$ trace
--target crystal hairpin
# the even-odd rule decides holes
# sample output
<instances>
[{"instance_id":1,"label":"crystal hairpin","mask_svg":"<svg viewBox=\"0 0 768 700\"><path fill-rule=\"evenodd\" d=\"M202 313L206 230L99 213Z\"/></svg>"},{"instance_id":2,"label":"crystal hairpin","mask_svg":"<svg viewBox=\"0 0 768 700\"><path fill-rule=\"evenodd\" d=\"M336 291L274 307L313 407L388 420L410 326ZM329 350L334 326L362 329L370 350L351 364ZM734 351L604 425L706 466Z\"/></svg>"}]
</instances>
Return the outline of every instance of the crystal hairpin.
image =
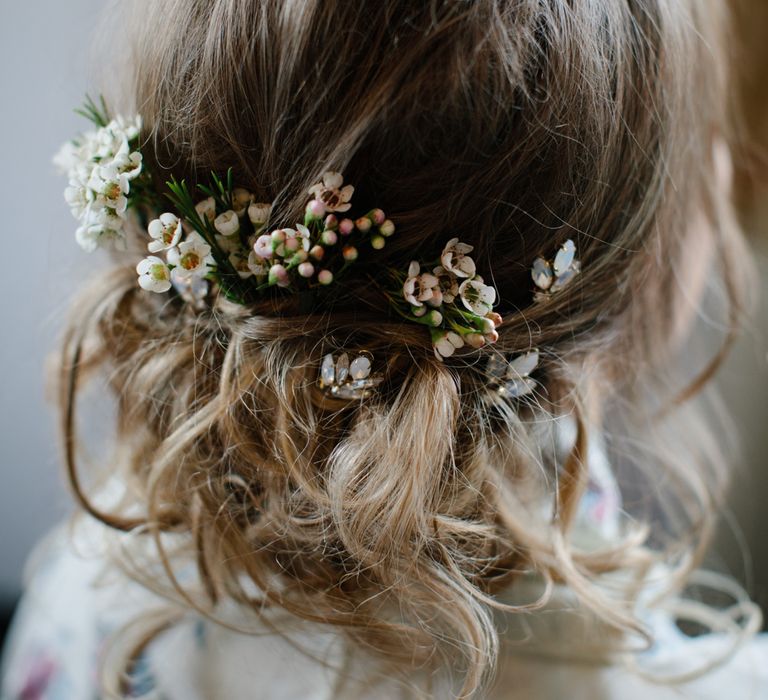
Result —
<instances>
[{"instance_id":1,"label":"crystal hairpin","mask_svg":"<svg viewBox=\"0 0 768 700\"><path fill-rule=\"evenodd\" d=\"M572 281L575 276L580 272L580 262L575 258L576 252L576 246L572 240L568 239L560 248L551 262L539 256L534 260L531 271L531 275L535 285L539 288L534 297L536 301L542 301L563 288Z\"/></svg>"},{"instance_id":2,"label":"crystal hairpin","mask_svg":"<svg viewBox=\"0 0 768 700\"><path fill-rule=\"evenodd\" d=\"M325 355L321 365L319 383L321 388L334 397L344 399L357 399L369 397L372 389L382 382L383 378L380 374L371 374L373 356L368 351L362 351L355 354L351 361L349 353L343 352L337 357L330 353Z\"/></svg>"},{"instance_id":3,"label":"crystal hairpin","mask_svg":"<svg viewBox=\"0 0 768 700\"><path fill-rule=\"evenodd\" d=\"M537 383L529 376L539 365L539 350L535 348L527 352L516 356L494 353L488 359L485 370L489 388L499 395L509 398L520 398L533 392Z\"/></svg>"}]
</instances>

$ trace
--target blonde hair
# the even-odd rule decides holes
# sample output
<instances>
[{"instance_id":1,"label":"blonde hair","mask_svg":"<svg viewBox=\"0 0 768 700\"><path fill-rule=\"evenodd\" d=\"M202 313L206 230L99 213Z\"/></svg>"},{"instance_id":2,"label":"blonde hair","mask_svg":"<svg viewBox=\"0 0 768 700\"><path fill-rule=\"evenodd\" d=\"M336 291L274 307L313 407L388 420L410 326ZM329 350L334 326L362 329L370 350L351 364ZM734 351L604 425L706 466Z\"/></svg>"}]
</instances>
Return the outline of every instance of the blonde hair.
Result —
<instances>
[{"instance_id":1,"label":"blonde hair","mask_svg":"<svg viewBox=\"0 0 768 700\"><path fill-rule=\"evenodd\" d=\"M638 628L629 602L607 598L596 581L604 571L625 570L640 578L652 560L676 562L683 580L705 545L726 474L715 439L702 439L694 409L681 405L711 374L720 356L687 389L668 390L666 369L687 337L703 284L719 270L730 302L729 327L734 328L743 301L734 266L742 245L714 172L713 141L725 132L723 65L716 28L724 20L719 2L610 2L344 0L149 0L129 9L142 28L123 22L132 72L114 103L136 108L144 117L146 148L157 171L191 179L232 166L238 183L275 205L274 220L293 220L302 210L307 189L325 169L343 170L356 187L356 200L381 205L398 225L398 235L381 253L382 265L403 266L419 251L436 251L454 232L474 245L479 266L498 289L504 322L496 348L503 352L542 348L539 400L535 407L487 401L481 376L469 362L439 363L431 353L429 334L389 317L376 269L362 272L329 307L308 315L286 298L239 309L221 299L205 312L138 290L130 261L91 284L75 308L62 353L62 408L69 477L83 509L114 528L152 536L170 577L174 557L193 557L206 592L201 596L173 581L189 604L213 614L217 601L229 597L258 613L266 601L307 620L333 624L387 658L422 664L440 654L462 659L463 694L475 693L493 667L499 639L491 614L496 594L526 571L573 588L587 608L617 628ZM631 537L610 551L577 552L567 536L587 479L586 454L591 433L608 433L636 485L643 465L664 487L632 515L652 528L653 538ZM75 402L85 376L104 370L117 400L117 451L109 468L130 486L120 507L100 510L82 488L76 462ZM367 347L384 367L386 382L370 399L349 403L330 401L315 385L319 360L327 347ZM529 268L536 255L548 255L568 237L576 240L584 272L547 303L532 304ZM542 418L571 415L577 437L562 462L553 456ZM161 532L188 536L186 545L167 552ZM554 506L542 517L542 498Z\"/></svg>"}]
</instances>

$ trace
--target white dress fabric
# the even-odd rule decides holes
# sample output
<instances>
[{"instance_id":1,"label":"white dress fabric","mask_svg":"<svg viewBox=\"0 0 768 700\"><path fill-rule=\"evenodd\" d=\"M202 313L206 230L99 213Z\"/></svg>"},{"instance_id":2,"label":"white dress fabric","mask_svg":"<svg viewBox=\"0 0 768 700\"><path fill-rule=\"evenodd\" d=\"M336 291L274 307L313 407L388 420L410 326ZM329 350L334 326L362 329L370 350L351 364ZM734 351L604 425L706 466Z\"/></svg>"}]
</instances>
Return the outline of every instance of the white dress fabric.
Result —
<instances>
[{"instance_id":1,"label":"white dress fabric","mask_svg":"<svg viewBox=\"0 0 768 700\"><path fill-rule=\"evenodd\" d=\"M768 637L743 632L745 623L725 614L721 631L696 637L685 636L676 625L674 604L647 610L643 615L656 641L651 649L640 654L610 655L592 650L593 642L612 636L578 609L574 595L560 586L544 609L505 617L503 649L494 682L482 696L486 700L768 700ZM273 622L286 636L264 629L262 634L241 634L189 612L147 646L133 669L128 697L156 700L396 700L431 697L442 700L454 697L455 688L428 685L427 678L413 677L407 686L380 670L373 659L352 651L334 628L289 620L285 613L276 613ZM104 571L104 558L98 554L102 526L87 522L73 534L62 527L41 544L31 562L29 583L7 643L3 667L2 700L98 700L98 669L109 634L136 615L161 609L164 601L116 571ZM607 466L598 460L591 467L590 486L582 504L576 536L582 546L617 538L620 497ZM516 582L508 603L535 599L541 587L535 579ZM715 667L704 675L684 683L666 682L711 664ZM759 612L745 604L742 612L752 626L759 625ZM242 611L224 609L222 616L237 621Z\"/></svg>"}]
</instances>

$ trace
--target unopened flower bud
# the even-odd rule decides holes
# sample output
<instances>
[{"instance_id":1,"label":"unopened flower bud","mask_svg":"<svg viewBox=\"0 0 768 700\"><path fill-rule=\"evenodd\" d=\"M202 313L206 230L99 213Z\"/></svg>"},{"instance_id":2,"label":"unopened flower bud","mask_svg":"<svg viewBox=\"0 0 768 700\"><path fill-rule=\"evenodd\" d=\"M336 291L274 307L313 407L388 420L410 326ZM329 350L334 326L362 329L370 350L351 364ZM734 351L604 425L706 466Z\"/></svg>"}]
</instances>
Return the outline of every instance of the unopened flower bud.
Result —
<instances>
[{"instance_id":1,"label":"unopened flower bud","mask_svg":"<svg viewBox=\"0 0 768 700\"><path fill-rule=\"evenodd\" d=\"M270 268L268 278L269 284L273 285L276 284L282 287L288 286L290 282L288 272L282 264L275 264Z\"/></svg>"},{"instance_id":2,"label":"unopened flower bud","mask_svg":"<svg viewBox=\"0 0 768 700\"><path fill-rule=\"evenodd\" d=\"M298 267L298 271L301 276L305 278L309 278L314 274L315 270L313 264L310 262L302 262Z\"/></svg>"},{"instance_id":3,"label":"unopened flower bud","mask_svg":"<svg viewBox=\"0 0 768 700\"><path fill-rule=\"evenodd\" d=\"M378 208L376 208L369 212L367 216L372 220L375 225L380 226L384 222L386 217L384 211Z\"/></svg>"},{"instance_id":4,"label":"unopened flower bud","mask_svg":"<svg viewBox=\"0 0 768 700\"><path fill-rule=\"evenodd\" d=\"M428 313L426 317L429 323L433 327L437 327L441 325L443 321L443 315L438 311L433 309Z\"/></svg>"},{"instance_id":5,"label":"unopened flower bud","mask_svg":"<svg viewBox=\"0 0 768 700\"><path fill-rule=\"evenodd\" d=\"M490 311L485 317L493 322L494 327L498 328L502 324L503 320L501 315L496 312Z\"/></svg>"},{"instance_id":6,"label":"unopened flower bud","mask_svg":"<svg viewBox=\"0 0 768 700\"><path fill-rule=\"evenodd\" d=\"M427 308L424 306L411 306L411 312L415 317L419 318L423 316L427 313Z\"/></svg>"},{"instance_id":7,"label":"unopened flower bud","mask_svg":"<svg viewBox=\"0 0 768 700\"><path fill-rule=\"evenodd\" d=\"M497 331L494 330L490 332L485 334L484 335L484 336L487 342L492 344L498 341L499 337L499 335Z\"/></svg>"},{"instance_id":8,"label":"unopened flower bud","mask_svg":"<svg viewBox=\"0 0 768 700\"><path fill-rule=\"evenodd\" d=\"M342 250L343 258L344 256L345 261L351 262L356 260L358 256L358 251L356 247L352 246L345 246Z\"/></svg>"},{"instance_id":9,"label":"unopened flower bud","mask_svg":"<svg viewBox=\"0 0 768 700\"><path fill-rule=\"evenodd\" d=\"M286 237L285 231L281 229L278 229L271 232L271 238L274 243L281 243L285 241Z\"/></svg>"},{"instance_id":10,"label":"unopened flower bud","mask_svg":"<svg viewBox=\"0 0 768 700\"><path fill-rule=\"evenodd\" d=\"M326 230L321 233L321 240L324 245L331 246L336 244L338 237L335 231L331 230Z\"/></svg>"},{"instance_id":11,"label":"unopened flower bud","mask_svg":"<svg viewBox=\"0 0 768 700\"><path fill-rule=\"evenodd\" d=\"M323 258L325 250L321 245L314 245L310 250L308 254L316 260L320 260Z\"/></svg>"},{"instance_id":12,"label":"unopened flower bud","mask_svg":"<svg viewBox=\"0 0 768 700\"><path fill-rule=\"evenodd\" d=\"M391 220L387 219L379 226L379 231L383 236L388 237L392 235L395 231L395 225Z\"/></svg>"},{"instance_id":13,"label":"unopened flower bud","mask_svg":"<svg viewBox=\"0 0 768 700\"><path fill-rule=\"evenodd\" d=\"M357 229L364 233L368 232L372 225L371 221L368 217L364 216L356 220L355 225Z\"/></svg>"},{"instance_id":14,"label":"unopened flower bud","mask_svg":"<svg viewBox=\"0 0 768 700\"><path fill-rule=\"evenodd\" d=\"M291 265L297 265L304 262L308 259L308 252L302 249L299 249L292 257L290 261Z\"/></svg>"},{"instance_id":15,"label":"unopened flower bud","mask_svg":"<svg viewBox=\"0 0 768 700\"><path fill-rule=\"evenodd\" d=\"M374 249L378 250L382 249L385 245L386 241L384 237L379 235L375 235L371 237L371 245Z\"/></svg>"},{"instance_id":16,"label":"unopened flower bud","mask_svg":"<svg viewBox=\"0 0 768 700\"><path fill-rule=\"evenodd\" d=\"M320 284L325 285L330 284L333 280L333 274L330 270L324 269L318 273L318 280Z\"/></svg>"},{"instance_id":17,"label":"unopened flower bud","mask_svg":"<svg viewBox=\"0 0 768 700\"><path fill-rule=\"evenodd\" d=\"M350 219L346 218L339 221L338 228L339 232L343 235L348 235L352 233L355 227L354 222Z\"/></svg>"},{"instance_id":18,"label":"unopened flower bud","mask_svg":"<svg viewBox=\"0 0 768 700\"><path fill-rule=\"evenodd\" d=\"M482 334L478 333L469 333L463 336L465 341L469 346L477 349L482 348L486 343L486 339Z\"/></svg>"},{"instance_id":19,"label":"unopened flower bud","mask_svg":"<svg viewBox=\"0 0 768 700\"><path fill-rule=\"evenodd\" d=\"M329 214L325 219L324 224L326 229L335 230L338 226L338 221L337 217L333 214Z\"/></svg>"},{"instance_id":20,"label":"unopened flower bud","mask_svg":"<svg viewBox=\"0 0 768 700\"><path fill-rule=\"evenodd\" d=\"M324 203L319 200L315 199L310 201L307 205L306 210L307 214L308 214L314 218L321 218L325 216L326 212L326 208Z\"/></svg>"},{"instance_id":21,"label":"unopened flower bud","mask_svg":"<svg viewBox=\"0 0 768 700\"><path fill-rule=\"evenodd\" d=\"M291 252L296 252L301 246L299 239L295 237L287 237L285 241L285 247L286 251Z\"/></svg>"}]
</instances>

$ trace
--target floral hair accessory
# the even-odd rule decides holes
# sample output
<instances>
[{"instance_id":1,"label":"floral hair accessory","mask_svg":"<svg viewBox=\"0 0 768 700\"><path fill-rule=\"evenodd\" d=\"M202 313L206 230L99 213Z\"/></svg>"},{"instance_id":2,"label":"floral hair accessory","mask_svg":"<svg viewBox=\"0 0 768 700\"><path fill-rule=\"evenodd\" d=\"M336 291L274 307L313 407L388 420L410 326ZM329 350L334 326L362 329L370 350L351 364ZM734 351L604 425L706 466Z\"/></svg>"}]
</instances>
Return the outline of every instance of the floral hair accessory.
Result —
<instances>
[{"instance_id":1,"label":"floral hair accessory","mask_svg":"<svg viewBox=\"0 0 768 700\"><path fill-rule=\"evenodd\" d=\"M513 357L496 353L489 357L486 365L485 372L489 388L499 395L510 398L520 398L533 392L536 386L536 382L528 376L539 366L539 350L535 348L527 352Z\"/></svg>"},{"instance_id":2,"label":"floral hair accessory","mask_svg":"<svg viewBox=\"0 0 768 700\"><path fill-rule=\"evenodd\" d=\"M441 360L454 354L456 350L468 346L476 349L495 342L498 338L497 328L501 323L501 316L491 310L498 297L495 288L485 284L482 277L476 274L475 261L467 255L474 250L472 246L453 238L446 245L438 258L425 265L413 260L404 274L399 272L393 274L399 293L390 294L391 304L400 315L408 320L429 327L436 357Z\"/></svg>"},{"instance_id":3,"label":"floral hair accessory","mask_svg":"<svg viewBox=\"0 0 768 700\"><path fill-rule=\"evenodd\" d=\"M560 248L551 262L541 257L535 259L532 266L531 275L534 283L539 289L534 297L536 301L542 301L563 288L572 281L580 271L580 262L575 258L576 248L572 240L568 239Z\"/></svg>"},{"instance_id":4,"label":"floral hair accessory","mask_svg":"<svg viewBox=\"0 0 768 700\"><path fill-rule=\"evenodd\" d=\"M336 217L352 208L353 185L344 185L341 173L327 172L308 191L313 197L306 205L303 221L267 230L273 204L260 202L246 189L234 186L231 168L224 179L212 172L209 183L196 185L200 197L194 197L185 181L169 180L165 200L156 191L139 148L140 117L111 119L103 99L99 106L89 99L81 113L97 127L64 146L54 160L68 174L70 183L65 195L75 217L82 223L76 234L78 242L87 252L108 245L125 248L125 224L132 208L150 220L147 229L149 255L137 265L138 284L146 291L164 294L173 287L182 298L200 308L214 283L230 300L243 304L255 301L269 288L288 288L292 292L332 285L358 258L365 245L380 251L396 227L378 207L354 219Z\"/></svg>"},{"instance_id":5,"label":"floral hair accessory","mask_svg":"<svg viewBox=\"0 0 768 700\"><path fill-rule=\"evenodd\" d=\"M344 352L337 357L330 353L325 355L321 365L319 382L321 387L329 394L335 397L345 399L356 399L369 397L372 389L378 385L384 379L380 374L372 375L371 371L373 359L371 354L365 350L356 354L351 361L348 353Z\"/></svg>"}]
</instances>

